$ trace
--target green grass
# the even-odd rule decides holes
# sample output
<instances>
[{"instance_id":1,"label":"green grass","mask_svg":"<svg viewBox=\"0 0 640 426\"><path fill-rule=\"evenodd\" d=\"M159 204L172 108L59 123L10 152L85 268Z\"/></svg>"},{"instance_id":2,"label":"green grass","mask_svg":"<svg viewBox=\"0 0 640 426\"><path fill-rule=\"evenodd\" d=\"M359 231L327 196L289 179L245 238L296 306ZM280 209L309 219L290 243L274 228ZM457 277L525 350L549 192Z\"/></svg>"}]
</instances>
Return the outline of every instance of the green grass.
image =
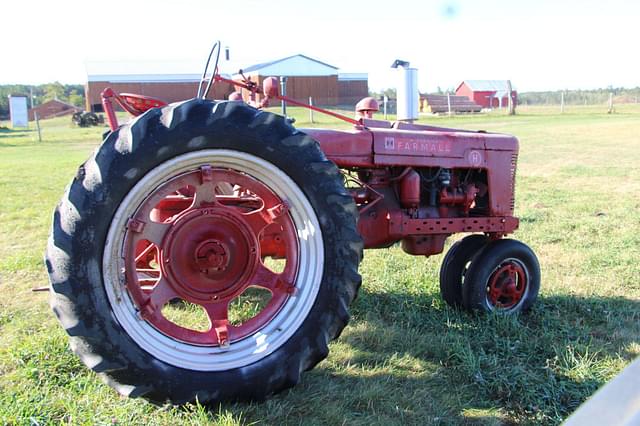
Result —
<instances>
[{"instance_id":1,"label":"green grass","mask_svg":"<svg viewBox=\"0 0 640 426\"><path fill-rule=\"evenodd\" d=\"M529 314L514 318L463 313L446 306L439 297L437 277L442 254L428 259L406 255L397 247L367 252L361 268L364 284L352 310L352 322L332 346L330 357L304 376L300 385L261 404L225 404L219 407L157 407L140 400L121 398L78 361L68 348L66 336L49 310L46 293L31 293L30 288L47 284L42 258L53 208L76 169L97 145L104 128L82 129L70 127L68 117L42 122L44 142L38 143L35 131L0 130L0 289L0 424L368 424L557 424L640 353L640 197L640 106L622 105L610 116L604 106L573 107L561 116L557 107L520 108L515 118L496 113L475 116L426 117L421 120L438 125L483 129L514 134L521 140L516 209L522 226L514 236L532 246L539 256L543 275L539 302ZM309 127L307 112L289 108L300 127ZM337 122L316 114L316 125L331 126Z\"/></svg>"}]
</instances>

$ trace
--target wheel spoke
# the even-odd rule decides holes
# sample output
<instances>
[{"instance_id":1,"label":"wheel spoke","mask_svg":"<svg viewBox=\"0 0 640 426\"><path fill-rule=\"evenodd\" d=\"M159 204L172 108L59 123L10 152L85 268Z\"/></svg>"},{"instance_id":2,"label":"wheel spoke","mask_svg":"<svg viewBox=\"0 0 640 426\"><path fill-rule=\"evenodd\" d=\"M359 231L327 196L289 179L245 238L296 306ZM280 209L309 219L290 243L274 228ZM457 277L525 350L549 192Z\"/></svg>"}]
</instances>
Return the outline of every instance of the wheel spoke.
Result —
<instances>
[{"instance_id":1,"label":"wheel spoke","mask_svg":"<svg viewBox=\"0 0 640 426\"><path fill-rule=\"evenodd\" d=\"M489 296L491 301L494 305L498 303L498 299L499 299L501 293L499 289L495 287L490 287L489 292Z\"/></svg>"},{"instance_id":2,"label":"wheel spoke","mask_svg":"<svg viewBox=\"0 0 640 426\"><path fill-rule=\"evenodd\" d=\"M228 301L222 301L220 302L213 302L207 303L202 305L206 312L212 324L223 322L228 322Z\"/></svg>"},{"instance_id":3,"label":"wheel spoke","mask_svg":"<svg viewBox=\"0 0 640 426\"><path fill-rule=\"evenodd\" d=\"M228 309L228 301L204 304L203 306L206 311L211 323L211 327L210 332L221 347L229 347L229 332Z\"/></svg>"},{"instance_id":4,"label":"wheel spoke","mask_svg":"<svg viewBox=\"0 0 640 426\"><path fill-rule=\"evenodd\" d=\"M227 182L219 182L217 185L217 189L220 195L233 196L234 194L234 189L233 185Z\"/></svg>"},{"instance_id":5,"label":"wheel spoke","mask_svg":"<svg viewBox=\"0 0 640 426\"><path fill-rule=\"evenodd\" d=\"M201 207L209 205L213 205L218 203L215 192L215 183L211 181L206 181L201 184L196 186L194 195L194 199L192 207Z\"/></svg>"},{"instance_id":6,"label":"wheel spoke","mask_svg":"<svg viewBox=\"0 0 640 426\"><path fill-rule=\"evenodd\" d=\"M284 279L283 274L278 274L272 271L262 264L260 264L252 279L251 284L260 287L264 288L275 294L281 293L282 294L295 294L295 288L294 284L288 282Z\"/></svg>"},{"instance_id":7,"label":"wheel spoke","mask_svg":"<svg viewBox=\"0 0 640 426\"><path fill-rule=\"evenodd\" d=\"M170 224L154 222L151 221L147 222L140 221L135 219L130 219L127 226L129 231L133 232L136 236L136 241L147 240L154 244L158 247L162 247L162 242L165 235L171 226Z\"/></svg>"},{"instance_id":8,"label":"wheel spoke","mask_svg":"<svg viewBox=\"0 0 640 426\"><path fill-rule=\"evenodd\" d=\"M286 201L275 204L275 205L271 207L265 207L271 221L271 222L275 221L280 218L287 214L289 210L289 205Z\"/></svg>"},{"instance_id":9,"label":"wheel spoke","mask_svg":"<svg viewBox=\"0 0 640 426\"><path fill-rule=\"evenodd\" d=\"M167 280L161 278L153 288L150 293L150 297L149 301L157 308L161 309L165 304L175 298L179 298L179 296L173 289L169 284Z\"/></svg>"},{"instance_id":10,"label":"wheel spoke","mask_svg":"<svg viewBox=\"0 0 640 426\"><path fill-rule=\"evenodd\" d=\"M521 288L515 287L513 292L513 296L515 300L519 300L522 296L524 292L524 288L522 286Z\"/></svg>"},{"instance_id":11,"label":"wheel spoke","mask_svg":"<svg viewBox=\"0 0 640 426\"><path fill-rule=\"evenodd\" d=\"M152 289L146 290L143 292L148 295L148 297L139 308L141 316L149 321L162 316L161 311L165 304L171 300L179 297L169 284L165 279L160 279Z\"/></svg>"},{"instance_id":12,"label":"wheel spoke","mask_svg":"<svg viewBox=\"0 0 640 426\"><path fill-rule=\"evenodd\" d=\"M259 236L265 228L269 225L273 223L272 219L266 214L264 209L260 209L249 213L243 214L243 217L252 230L256 236Z\"/></svg>"}]
</instances>

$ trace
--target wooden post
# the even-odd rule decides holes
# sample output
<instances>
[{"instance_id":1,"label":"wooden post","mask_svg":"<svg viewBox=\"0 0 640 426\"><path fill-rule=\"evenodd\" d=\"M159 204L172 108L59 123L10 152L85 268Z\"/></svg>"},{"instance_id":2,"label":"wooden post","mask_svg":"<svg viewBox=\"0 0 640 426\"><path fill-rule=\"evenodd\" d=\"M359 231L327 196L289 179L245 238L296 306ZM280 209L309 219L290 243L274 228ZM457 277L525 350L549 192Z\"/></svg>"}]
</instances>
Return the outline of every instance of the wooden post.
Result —
<instances>
[{"instance_id":1,"label":"wooden post","mask_svg":"<svg viewBox=\"0 0 640 426\"><path fill-rule=\"evenodd\" d=\"M286 85L287 77L285 76L281 76L280 78L281 92L282 96L286 96ZM286 117L286 102L283 100L281 100L281 111L282 115Z\"/></svg>"},{"instance_id":2,"label":"wooden post","mask_svg":"<svg viewBox=\"0 0 640 426\"><path fill-rule=\"evenodd\" d=\"M613 94L611 91L610 94L609 99L608 114L612 114L613 112Z\"/></svg>"},{"instance_id":3,"label":"wooden post","mask_svg":"<svg viewBox=\"0 0 640 426\"><path fill-rule=\"evenodd\" d=\"M38 141L41 142L42 142L41 133L41 129L39 124L39 120L37 111L34 111L34 118L36 122L36 125L38 133Z\"/></svg>"},{"instance_id":4,"label":"wooden post","mask_svg":"<svg viewBox=\"0 0 640 426\"><path fill-rule=\"evenodd\" d=\"M451 104L450 94L451 93L447 92L447 97L448 115L450 116L452 115Z\"/></svg>"},{"instance_id":5,"label":"wooden post","mask_svg":"<svg viewBox=\"0 0 640 426\"><path fill-rule=\"evenodd\" d=\"M513 99L512 92L512 85L510 80L507 80L508 100L508 115L515 115L516 113L516 108L515 103Z\"/></svg>"},{"instance_id":6,"label":"wooden post","mask_svg":"<svg viewBox=\"0 0 640 426\"><path fill-rule=\"evenodd\" d=\"M561 97L560 112L561 114L564 113L564 91L561 92Z\"/></svg>"},{"instance_id":7,"label":"wooden post","mask_svg":"<svg viewBox=\"0 0 640 426\"><path fill-rule=\"evenodd\" d=\"M309 109L310 123L314 123L314 113L313 109ZM309 97L309 105L312 106L313 106L313 98L311 97Z\"/></svg>"}]
</instances>

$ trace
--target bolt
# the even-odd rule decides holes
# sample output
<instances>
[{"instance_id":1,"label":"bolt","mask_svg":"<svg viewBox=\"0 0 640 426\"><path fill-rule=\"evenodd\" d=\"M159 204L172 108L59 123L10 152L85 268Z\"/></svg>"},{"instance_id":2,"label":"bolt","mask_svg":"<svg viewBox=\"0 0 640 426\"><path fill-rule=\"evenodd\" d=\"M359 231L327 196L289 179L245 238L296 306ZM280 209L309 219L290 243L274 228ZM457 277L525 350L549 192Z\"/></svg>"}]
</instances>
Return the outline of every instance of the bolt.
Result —
<instances>
[{"instance_id":1,"label":"bolt","mask_svg":"<svg viewBox=\"0 0 640 426\"><path fill-rule=\"evenodd\" d=\"M145 222L140 221L133 218L131 218L127 223L126 228L132 232L137 233L138 233L142 232L145 226Z\"/></svg>"}]
</instances>

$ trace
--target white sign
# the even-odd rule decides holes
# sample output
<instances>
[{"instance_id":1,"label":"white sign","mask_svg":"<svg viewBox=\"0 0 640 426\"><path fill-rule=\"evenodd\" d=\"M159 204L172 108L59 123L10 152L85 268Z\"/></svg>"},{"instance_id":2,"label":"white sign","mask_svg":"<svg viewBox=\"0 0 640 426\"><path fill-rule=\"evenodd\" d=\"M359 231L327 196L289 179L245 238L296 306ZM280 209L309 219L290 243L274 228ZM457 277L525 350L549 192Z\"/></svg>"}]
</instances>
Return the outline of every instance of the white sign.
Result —
<instances>
[{"instance_id":1,"label":"white sign","mask_svg":"<svg viewBox=\"0 0 640 426\"><path fill-rule=\"evenodd\" d=\"M13 128L18 127L28 127L28 120L27 99L26 97L18 96L9 96L9 100L11 123Z\"/></svg>"}]
</instances>

